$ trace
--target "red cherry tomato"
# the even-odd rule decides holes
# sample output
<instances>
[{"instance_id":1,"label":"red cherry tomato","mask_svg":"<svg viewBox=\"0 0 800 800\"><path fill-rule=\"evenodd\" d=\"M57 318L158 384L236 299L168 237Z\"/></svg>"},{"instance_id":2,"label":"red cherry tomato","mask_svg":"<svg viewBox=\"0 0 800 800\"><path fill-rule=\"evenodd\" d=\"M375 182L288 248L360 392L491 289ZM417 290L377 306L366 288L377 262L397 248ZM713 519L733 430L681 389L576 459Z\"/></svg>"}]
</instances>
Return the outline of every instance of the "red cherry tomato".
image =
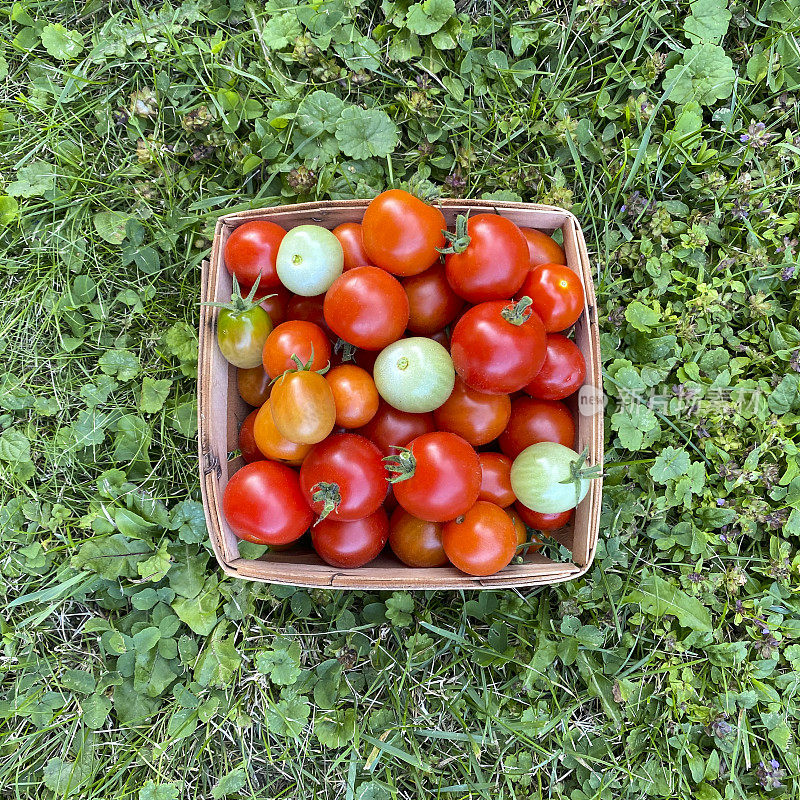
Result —
<instances>
[{"instance_id":1,"label":"red cherry tomato","mask_svg":"<svg viewBox=\"0 0 800 800\"><path fill-rule=\"evenodd\" d=\"M353 222L341 223L331 231L342 246L344 257L343 270L347 271L360 266L370 265L371 263L364 249L362 228L361 224Z\"/></svg>"},{"instance_id":2,"label":"red cherry tomato","mask_svg":"<svg viewBox=\"0 0 800 800\"><path fill-rule=\"evenodd\" d=\"M404 279L402 284L408 298L410 310L408 329L417 335L429 336L444 328L453 321L464 306L464 301L453 290L448 282L444 265L436 264L424 272Z\"/></svg>"},{"instance_id":3,"label":"red cherry tomato","mask_svg":"<svg viewBox=\"0 0 800 800\"><path fill-rule=\"evenodd\" d=\"M263 355L263 365L270 378L276 378L289 369L298 369L292 358L295 354L304 365L313 357L313 362L310 367L311 371L318 371L328 366L331 358L331 344L324 332L319 326L307 321L293 320L281 324L272 331L264 344Z\"/></svg>"},{"instance_id":4,"label":"red cherry tomato","mask_svg":"<svg viewBox=\"0 0 800 800\"><path fill-rule=\"evenodd\" d=\"M240 395L245 402L252 406L259 408L266 402L270 394L270 379L262 365L252 368L237 368L237 388Z\"/></svg>"},{"instance_id":5,"label":"red cherry tomato","mask_svg":"<svg viewBox=\"0 0 800 800\"><path fill-rule=\"evenodd\" d=\"M356 347L371 350L380 350L402 337L409 320L409 301L399 281L381 268L369 266L363 266L349 270L336 279L326 293L324 303L324 314L329 327L337 336Z\"/></svg>"},{"instance_id":6,"label":"red cherry tomato","mask_svg":"<svg viewBox=\"0 0 800 800\"><path fill-rule=\"evenodd\" d=\"M397 452L397 448L406 446L416 437L435 431L435 424L432 412L416 414L400 411L381 399L378 410L370 422L355 431L376 444L384 456L392 455Z\"/></svg>"},{"instance_id":7,"label":"red cherry tomato","mask_svg":"<svg viewBox=\"0 0 800 800\"><path fill-rule=\"evenodd\" d=\"M281 285L276 269L276 259L278 248L286 232L280 225L264 220L253 220L242 224L235 228L226 241L223 253L225 265L229 272L236 277L241 287L250 288L260 276L259 290L272 289Z\"/></svg>"},{"instance_id":8,"label":"red cherry tomato","mask_svg":"<svg viewBox=\"0 0 800 800\"><path fill-rule=\"evenodd\" d=\"M443 329L429 335L428 337L442 345L445 349L450 350L451 342L450 334L447 329Z\"/></svg>"},{"instance_id":9,"label":"red cherry tomato","mask_svg":"<svg viewBox=\"0 0 800 800\"><path fill-rule=\"evenodd\" d=\"M582 283L578 274L566 266L558 264L546 264L537 266L531 269L516 296L521 297L527 295L533 299L533 308L540 317L548 333L563 331L576 322L583 310L585 297Z\"/></svg>"},{"instance_id":10,"label":"red cherry tomato","mask_svg":"<svg viewBox=\"0 0 800 800\"><path fill-rule=\"evenodd\" d=\"M479 214L469 218L466 224L466 238L461 241L457 239L452 245L456 251L447 255L445 263L447 279L455 293L472 304L492 300L505 300L513 295L521 286L530 267L530 259L525 238L520 230L512 221L495 214ZM458 218L456 236L462 232L463 218Z\"/></svg>"},{"instance_id":11,"label":"red cherry tomato","mask_svg":"<svg viewBox=\"0 0 800 800\"><path fill-rule=\"evenodd\" d=\"M523 396L512 400L510 421L499 438L499 444L503 453L513 460L527 447L538 442L556 442L567 447L573 447L575 436L575 424L571 411L560 401L541 400Z\"/></svg>"},{"instance_id":12,"label":"red cherry tomato","mask_svg":"<svg viewBox=\"0 0 800 800\"><path fill-rule=\"evenodd\" d=\"M350 521L368 516L380 507L386 496L388 488L387 474L378 448L363 437L352 433L343 433L330 436L322 442L314 446L303 462L300 471L300 483L304 494L313 511L323 519L327 517L341 521Z\"/></svg>"},{"instance_id":13,"label":"red cherry tomato","mask_svg":"<svg viewBox=\"0 0 800 800\"><path fill-rule=\"evenodd\" d=\"M297 473L289 467L271 461L261 460L247 465L235 473L228 482L223 495L223 512L229 526L237 537L259 544L287 544L299 538L308 529L314 517L301 491Z\"/></svg>"},{"instance_id":14,"label":"red cherry tomato","mask_svg":"<svg viewBox=\"0 0 800 800\"><path fill-rule=\"evenodd\" d=\"M525 392L537 399L558 400L565 398L577 391L584 383L586 371L585 360L579 348L570 340L560 334L548 334L545 358L541 368L534 377L524 388Z\"/></svg>"},{"instance_id":15,"label":"red cherry tomato","mask_svg":"<svg viewBox=\"0 0 800 800\"><path fill-rule=\"evenodd\" d=\"M366 209L362 223L364 248L370 262L398 276L416 275L426 270L439 259L438 249L446 246L443 231L447 228L444 216L439 209L428 205L404 190L388 190L377 196Z\"/></svg>"},{"instance_id":16,"label":"red cherry tomato","mask_svg":"<svg viewBox=\"0 0 800 800\"><path fill-rule=\"evenodd\" d=\"M389 543L390 547L399 560L408 566L418 568L444 566L449 562L442 546L442 524L418 519L401 508L397 508L391 516L389 528Z\"/></svg>"},{"instance_id":17,"label":"red cherry tomato","mask_svg":"<svg viewBox=\"0 0 800 800\"><path fill-rule=\"evenodd\" d=\"M481 480L480 466L476 452L463 438L449 432L436 432L421 435L409 443L408 449L397 454L394 464L388 467L395 475L393 482L394 494L399 504L414 516L427 521L442 522L464 514L477 501Z\"/></svg>"},{"instance_id":18,"label":"red cherry tomato","mask_svg":"<svg viewBox=\"0 0 800 800\"><path fill-rule=\"evenodd\" d=\"M326 373L325 378L331 387L336 408L336 424L348 429L363 427L373 418L378 409L380 398L372 377L367 371L353 364L342 364Z\"/></svg>"},{"instance_id":19,"label":"red cherry tomato","mask_svg":"<svg viewBox=\"0 0 800 800\"><path fill-rule=\"evenodd\" d=\"M445 552L452 563L459 569L471 575L484 576L496 573L509 564L516 553L517 541L517 533L510 517L502 508L490 502L478 501L465 513L445 524L443 528L442 541Z\"/></svg>"},{"instance_id":20,"label":"red cherry tomato","mask_svg":"<svg viewBox=\"0 0 800 800\"><path fill-rule=\"evenodd\" d=\"M494 452L484 452L479 454L479 461L481 466L482 476L479 499L489 501L503 508L510 506L516 498L511 487L510 476L512 460L503 454Z\"/></svg>"},{"instance_id":21,"label":"red cherry tomato","mask_svg":"<svg viewBox=\"0 0 800 800\"><path fill-rule=\"evenodd\" d=\"M328 337L335 340L336 337L329 327L324 315L324 303L325 295L320 295L308 297L297 295L293 295L287 305L287 309L286 316L287 320L300 320L309 322L314 324L321 328Z\"/></svg>"},{"instance_id":22,"label":"red cherry tomato","mask_svg":"<svg viewBox=\"0 0 800 800\"><path fill-rule=\"evenodd\" d=\"M269 288L262 290L260 284L256 296L261 298L260 306L267 312L274 328L287 319L287 308L291 295L289 291L282 286Z\"/></svg>"},{"instance_id":23,"label":"red cherry tomato","mask_svg":"<svg viewBox=\"0 0 800 800\"><path fill-rule=\"evenodd\" d=\"M474 446L487 444L499 436L508 424L511 413L511 401L509 396L504 394L484 394L468 387L460 377L456 377L455 385L451 394L444 404L433 412L436 425L438 430L451 432L457 434Z\"/></svg>"},{"instance_id":24,"label":"red cherry tomato","mask_svg":"<svg viewBox=\"0 0 800 800\"><path fill-rule=\"evenodd\" d=\"M546 342L546 336L543 325L537 314L528 308L522 309L522 303L514 304L507 301L491 301L472 307L460 318L452 333L451 353L456 371L468 386L478 391L495 394L509 394L525 387L537 373L543 364Z\"/></svg>"},{"instance_id":25,"label":"red cherry tomato","mask_svg":"<svg viewBox=\"0 0 800 800\"><path fill-rule=\"evenodd\" d=\"M521 502L517 501L514 505L515 510L517 511L527 526L535 530L542 531L553 531L564 527L570 521L574 514L574 508L564 512L551 514L542 514L526 507Z\"/></svg>"},{"instance_id":26,"label":"red cherry tomato","mask_svg":"<svg viewBox=\"0 0 800 800\"><path fill-rule=\"evenodd\" d=\"M377 557L385 545L388 537L388 517L382 507L370 515L354 521L336 521L330 518L322 520L311 529L312 545L320 557L331 566L338 568L355 568L363 566Z\"/></svg>"},{"instance_id":27,"label":"red cherry tomato","mask_svg":"<svg viewBox=\"0 0 800 800\"><path fill-rule=\"evenodd\" d=\"M566 264L566 258L562 247L549 236L541 231L530 228L520 228L525 237L529 250L530 266L534 267L540 264L556 263L557 264Z\"/></svg>"},{"instance_id":28,"label":"red cherry tomato","mask_svg":"<svg viewBox=\"0 0 800 800\"><path fill-rule=\"evenodd\" d=\"M254 433L255 420L259 409L255 409L247 416L241 426L239 433L239 449L246 464L265 459L263 455L256 444Z\"/></svg>"}]
</instances>

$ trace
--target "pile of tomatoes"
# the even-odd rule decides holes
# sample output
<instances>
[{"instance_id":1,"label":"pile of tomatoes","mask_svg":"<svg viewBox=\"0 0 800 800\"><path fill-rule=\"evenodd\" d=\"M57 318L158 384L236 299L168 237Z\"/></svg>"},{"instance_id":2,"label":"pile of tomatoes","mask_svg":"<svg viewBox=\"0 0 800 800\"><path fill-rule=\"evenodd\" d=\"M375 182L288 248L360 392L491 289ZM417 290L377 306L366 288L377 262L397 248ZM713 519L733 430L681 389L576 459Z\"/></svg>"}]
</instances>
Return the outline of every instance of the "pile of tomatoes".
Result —
<instances>
[{"instance_id":1,"label":"pile of tomatoes","mask_svg":"<svg viewBox=\"0 0 800 800\"><path fill-rule=\"evenodd\" d=\"M387 543L398 559L410 567L454 566L471 575L491 575L508 565L519 552L542 546L533 531L546 532L565 526L590 485L583 457L573 450L576 423L564 400L583 384L586 366L580 350L566 334L584 309L584 291L578 275L565 265L564 251L550 236L491 213L458 218L455 231L448 231L442 211L401 190L388 190L369 203L361 224L345 223L332 230L304 224L287 231L270 221L249 221L234 229L224 247L224 264L235 279L232 299L218 312L217 337L223 355L238 368L238 389L243 399L255 408L240 428L240 450L247 464L231 477L224 494L223 511L233 532L242 539L280 549L309 532L313 547L325 562L338 568L360 567L375 558Z\"/></svg>"}]
</instances>

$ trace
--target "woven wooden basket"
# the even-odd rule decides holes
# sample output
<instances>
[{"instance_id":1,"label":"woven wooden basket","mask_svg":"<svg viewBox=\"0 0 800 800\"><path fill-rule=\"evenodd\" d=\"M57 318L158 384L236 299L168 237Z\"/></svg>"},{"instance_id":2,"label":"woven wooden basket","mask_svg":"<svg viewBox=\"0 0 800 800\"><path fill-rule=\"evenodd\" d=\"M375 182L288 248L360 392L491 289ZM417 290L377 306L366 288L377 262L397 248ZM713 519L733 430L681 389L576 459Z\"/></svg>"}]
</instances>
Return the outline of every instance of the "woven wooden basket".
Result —
<instances>
[{"instance_id":1,"label":"woven wooden basket","mask_svg":"<svg viewBox=\"0 0 800 800\"><path fill-rule=\"evenodd\" d=\"M212 547L224 572L239 578L299 586L373 590L492 589L550 584L576 578L587 571L593 559L598 535L602 488L601 478L593 481L589 493L577 509L573 524L557 534L558 541L572 552L572 561L559 563L539 554L528 554L523 564L515 564L490 577L470 577L451 567L414 569L404 566L387 551L365 567L347 571L328 566L308 548L267 554L254 561L239 556L238 541L222 515L222 496L229 477L243 464L241 457L229 458L238 448L238 427L251 409L240 399L236 386L236 369L228 365L215 342L215 308L203 305L200 324L198 402L199 424L199 465L204 506ZM586 381L573 408L577 418L575 447L579 452L589 446L589 465L603 465L603 435L602 388L595 296L588 256L581 228L572 213L556 207L523 203L468 200L443 200L439 204L450 227L459 213L496 212L520 225L550 233L561 229L568 264L582 279L586 297L585 309L575 327L575 340L585 357L587 366ZM223 261L223 246L234 228L246 221L256 219L271 220L287 229L311 222L331 229L345 221L361 222L368 199L309 203L241 212L220 217L217 223L210 260L203 263L202 302L229 299L232 283Z\"/></svg>"}]
</instances>

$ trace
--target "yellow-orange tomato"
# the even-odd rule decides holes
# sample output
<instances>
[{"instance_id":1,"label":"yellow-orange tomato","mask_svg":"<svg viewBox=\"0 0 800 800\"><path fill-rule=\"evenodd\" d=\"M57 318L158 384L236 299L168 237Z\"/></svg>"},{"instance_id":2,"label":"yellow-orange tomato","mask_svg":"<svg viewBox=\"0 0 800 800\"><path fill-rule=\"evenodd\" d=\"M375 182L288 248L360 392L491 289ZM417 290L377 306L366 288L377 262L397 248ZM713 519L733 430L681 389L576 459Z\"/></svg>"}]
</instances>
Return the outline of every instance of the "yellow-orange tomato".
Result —
<instances>
[{"instance_id":1,"label":"yellow-orange tomato","mask_svg":"<svg viewBox=\"0 0 800 800\"><path fill-rule=\"evenodd\" d=\"M312 445L295 443L290 441L280 434L275 425L270 402L265 402L256 414L253 432L256 445L263 455L268 459L281 462L293 466L300 466L312 447Z\"/></svg>"},{"instance_id":2,"label":"yellow-orange tomato","mask_svg":"<svg viewBox=\"0 0 800 800\"><path fill-rule=\"evenodd\" d=\"M270 403L276 428L283 436L293 442L308 444L315 444L326 438L334 428L336 416L336 409L332 390L324 376L316 372L305 370L285 372L273 385L270 399Z\"/></svg>"},{"instance_id":3,"label":"yellow-orange tomato","mask_svg":"<svg viewBox=\"0 0 800 800\"><path fill-rule=\"evenodd\" d=\"M253 368L245 369L240 367L237 371L237 387L240 395L246 403L257 408L261 407L267 400L270 394L270 379L264 369L262 364Z\"/></svg>"},{"instance_id":4,"label":"yellow-orange tomato","mask_svg":"<svg viewBox=\"0 0 800 800\"><path fill-rule=\"evenodd\" d=\"M526 526L520 514L512 507L504 509L513 522L517 537L517 546L523 545L528 543L528 535ZM541 549L543 543L535 533L531 535L530 543L525 552L533 553Z\"/></svg>"},{"instance_id":5,"label":"yellow-orange tomato","mask_svg":"<svg viewBox=\"0 0 800 800\"><path fill-rule=\"evenodd\" d=\"M332 391L336 410L336 425L349 429L358 428L368 423L375 415L378 409L380 399L373 378L366 370L352 364L344 364L329 371L325 377Z\"/></svg>"}]
</instances>

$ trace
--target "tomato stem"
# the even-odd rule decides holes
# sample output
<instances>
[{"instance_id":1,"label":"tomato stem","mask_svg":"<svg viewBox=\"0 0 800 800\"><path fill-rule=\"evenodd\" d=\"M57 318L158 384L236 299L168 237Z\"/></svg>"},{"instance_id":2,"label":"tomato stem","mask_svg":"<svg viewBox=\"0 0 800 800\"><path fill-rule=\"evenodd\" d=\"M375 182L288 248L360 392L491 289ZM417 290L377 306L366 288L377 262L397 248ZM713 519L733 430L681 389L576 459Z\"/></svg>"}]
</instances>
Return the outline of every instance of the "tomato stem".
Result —
<instances>
[{"instance_id":1,"label":"tomato stem","mask_svg":"<svg viewBox=\"0 0 800 800\"><path fill-rule=\"evenodd\" d=\"M384 457L382 460L387 471L394 474L388 481L393 484L407 480L414 476L416 468L416 460L411 450L404 447L397 447L398 452L392 455Z\"/></svg>"},{"instance_id":2,"label":"tomato stem","mask_svg":"<svg viewBox=\"0 0 800 800\"><path fill-rule=\"evenodd\" d=\"M570 463L570 475L559 483L562 484L573 484L576 492L576 497L580 497L581 480L591 480L602 476L602 468L598 465L588 467L584 467L589 455L588 445L580 455L577 460Z\"/></svg>"},{"instance_id":3,"label":"tomato stem","mask_svg":"<svg viewBox=\"0 0 800 800\"><path fill-rule=\"evenodd\" d=\"M527 294L514 303L507 306L502 310L501 315L506 321L514 325L520 326L529 319L532 312L532 300Z\"/></svg>"},{"instance_id":4,"label":"tomato stem","mask_svg":"<svg viewBox=\"0 0 800 800\"><path fill-rule=\"evenodd\" d=\"M228 310L237 316L246 313L255 307L259 305L266 299L275 295L269 295L256 299L255 297L261 278L260 274L246 296L243 296L237 279L233 274L232 281L231 299L227 302L207 302L202 305Z\"/></svg>"},{"instance_id":5,"label":"tomato stem","mask_svg":"<svg viewBox=\"0 0 800 800\"><path fill-rule=\"evenodd\" d=\"M320 502L324 504L318 519L313 525L317 524L338 508L342 500L340 489L338 483L326 482L319 482L312 487L312 500L316 503Z\"/></svg>"},{"instance_id":6,"label":"tomato stem","mask_svg":"<svg viewBox=\"0 0 800 800\"><path fill-rule=\"evenodd\" d=\"M436 248L438 252L444 255L464 252L471 242L471 238L467 232L468 213L467 215L458 215L456 219L456 228L455 233L445 230L442 231L448 244L445 248Z\"/></svg>"},{"instance_id":7,"label":"tomato stem","mask_svg":"<svg viewBox=\"0 0 800 800\"><path fill-rule=\"evenodd\" d=\"M342 362L349 362L351 361L355 363L355 356L358 350L358 348L341 338L338 338L334 346L334 353L341 354Z\"/></svg>"},{"instance_id":8,"label":"tomato stem","mask_svg":"<svg viewBox=\"0 0 800 800\"><path fill-rule=\"evenodd\" d=\"M297 354L292 354L291 359L297 368L289 368L272 380L270 386L288 374L305 371L311 371L311 365L314 360L314 351L312 342L311 349L311 355L308 361L304 364ZM321 375L325 375L330 369L331 365L329 361L324 368L315 371Z\"/></svg>"}]
</instances>

